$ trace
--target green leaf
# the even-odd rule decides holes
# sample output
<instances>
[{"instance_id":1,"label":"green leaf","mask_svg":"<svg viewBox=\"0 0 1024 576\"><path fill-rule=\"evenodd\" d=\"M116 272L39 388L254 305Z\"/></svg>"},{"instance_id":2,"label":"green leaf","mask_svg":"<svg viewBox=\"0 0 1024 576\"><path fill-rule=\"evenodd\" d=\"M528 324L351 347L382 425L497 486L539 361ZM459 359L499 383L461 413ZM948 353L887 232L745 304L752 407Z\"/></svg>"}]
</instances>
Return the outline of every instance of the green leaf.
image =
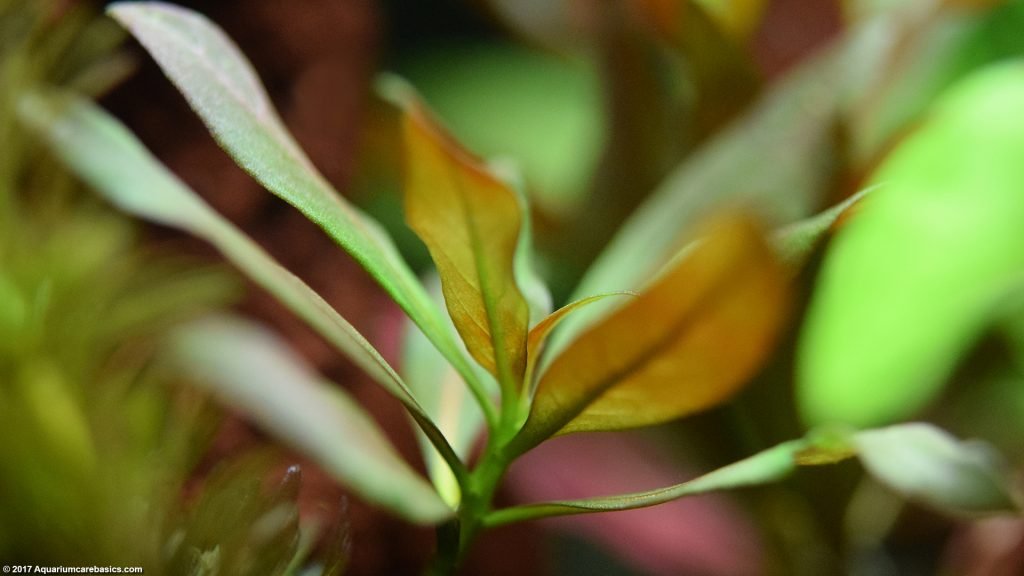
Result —
<instances>
[{"instance_id":1,"label":"green leaf","mask_svg":"<svg viewBox=\"0 0 1024 576\"><path fill-rule=\"evenodd\" d=\"M256 244L213 210L157 161L122 124L89 101L71 96L53 97L37 95L24 99L21 114L49 143L54 150L70 168L109 200L124 210L149 220L188 231L214 245L230 260L258 284L270 292L405 405L428 436L458 467L449 447L396 373L365 338L305 283L278 264Z\"/></svg>"},{"instance_id":2,"label":"green leaf","mask_svg":"<svg viewBox=\"0 0 1024 576\"><path fill-rule=\"evenodd\" d=\"M224 149L247 171L266 188L299 210L323 229L370 273L467 379L474 377L466 359L460 352L444 320L380 226L348 204L327 182L287 132L248 61L220 29L197 13L168 4L153 2L113 3L107 10L139 40L184 95Z\"/></svg>"},{"instance_id":3,"label":"green leaf","mask_svg":"<svg viewBox=\"0 0 1024 576\"><path fill-rule=\"evenodd\" d=\"M802 439L781 444L740 461L686 482L660 489L622 495L527 505L499 510L490 513L484 520L486 526L494 527L515 522L548 517L634 509L653 506L681 498L716 491L728 490L777 481L790 475L797 467L797 455L807 444Z\"/></svg>"},{"instance_id":4,"label":"green leaf","mask_svg":"<svg viewBox=\"0 0 1024 576\"><path fill-rule=\"evenodd\" d=\"M794 268L800 268L813 251L839 221L849 213L876 187L862 190L843 201L816 215L799 221L775 231L771 239L774 250L782 262Z\"/></svg>"},{"instance_id":5,"label":"green leaf","mask_svg":"<svg viewBox=\"0 0 1024 576\"><path fill-rule=\"evenodd\" d=\"M961 442L941 429L927 424L911 423L856 433L853 439L860 459L868 471L877 479L906 497L948 512L968 514L980 514L1004 512L1020 512L1020 501L1012 486L1012 482L997 454L986 444L978 442Z\"/></svg>"},{"instance_id":6,"label":"green leaf","mask_svg":"<svg viewBox=\"0 0 1024 576\"><path fill-rule=\"evenodd\" d=\"M505 401L512 401L524 374L526 363L526 339L529 321L529 307L517 284L514 261L525 216L521 211L521 202L514 191L466 151L430 117L409 86L394 80L387 87L388 95L404 110L401 122L406 152L404 187L406 218L410 226L425 243L438 269L449 314L469 353L500 382Z\"/></svg>"},{"instance_id":7,"label":"green leaf","mask_svg":"<svg viewBox=\"0 0 1024 576\"><path fill-rule=\"evenodd\" d=\"M429 485L400 458L372 419L341 389L325 382L289 350L286 343L258 326L236 318L215 318L197 322L175 332L172 347L185 369L227 402L249 414L259 424L311 456L330 473L370 502L387 508L414 522L435 523L450 516L452 511Z\"/></svg>"},{"instance_id":8,"label":"green leaf","mask_svg":"<svg viewBox=\"0 0 1024 576\"><path fill-rule=\"evenodd\" d=\"M714 223L690 253L645 291L584 334L554 360L540 379L529 418L510 451L519 454L553 434L587 430L612 430L660 423L707 408L728 399L753 373L768 355L785 314L788 288L785 275L754 226L741 218L726 218Z\"/></svg>"},{"instance_id":9,"label":"green leaf","mask_svg":"<svg viewBox=\"0 0 1024 576\"><path fill-rule=\"evenodd\" d=\"M871 179L878 187L830 245L801 336L798 354L798 399L804 419L810 424L836 422L868 427L903 418L923 408L935 398L960 356L988 324L995 302L1024 272L1024 230L1019 226L1024 214L1024 169L1019 152L1024 146L1024 118L1017 112L1024 97L1024 66L1015 63L996 66L970 77L948 92L934 108L928 123L898 146Z\"/></svg>"}]
</instances>

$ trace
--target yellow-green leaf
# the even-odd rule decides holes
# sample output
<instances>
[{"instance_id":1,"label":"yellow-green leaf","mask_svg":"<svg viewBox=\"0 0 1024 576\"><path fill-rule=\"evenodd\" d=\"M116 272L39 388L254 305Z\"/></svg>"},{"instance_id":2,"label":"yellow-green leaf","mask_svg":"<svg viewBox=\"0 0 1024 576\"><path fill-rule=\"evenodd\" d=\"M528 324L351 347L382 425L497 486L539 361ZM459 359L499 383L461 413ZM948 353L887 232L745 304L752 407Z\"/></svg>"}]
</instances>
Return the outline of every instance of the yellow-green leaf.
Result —
<instances>
[{"instance_id":1,"label":"yellow-green leaf","mask_svg":"<svg viewBox=\"0 0 1024 576\"><path fill-rule=\"evenodd\" d=\"M521 451L554 434L588 430L615 430L659 423L711 407L737 391L768 355L783 319L787 301L786 275L757 229L744 218L723 218L708 228L691 252L651 285L649 289L585 333L553 361L540 380L530 416L511 451Z\"/></svg>"},{"instance_id":2,"label":"yellow-green leaf","mask_svg":"<svg viewBox=\"0 0 1024 576\"><path fill-rule=\"evenodd\" d=\"M516 193L481 163L458 145L430 116L407 88L394 92L403 110L402 129L406 150L406 172L404 178L406 220L428 248L440 274L447 309L470 354L505 386L520 382L526 366L526 342L529 317L528 305L516 282L514 260L524 219Z\"/></svg>"}]
</instances>

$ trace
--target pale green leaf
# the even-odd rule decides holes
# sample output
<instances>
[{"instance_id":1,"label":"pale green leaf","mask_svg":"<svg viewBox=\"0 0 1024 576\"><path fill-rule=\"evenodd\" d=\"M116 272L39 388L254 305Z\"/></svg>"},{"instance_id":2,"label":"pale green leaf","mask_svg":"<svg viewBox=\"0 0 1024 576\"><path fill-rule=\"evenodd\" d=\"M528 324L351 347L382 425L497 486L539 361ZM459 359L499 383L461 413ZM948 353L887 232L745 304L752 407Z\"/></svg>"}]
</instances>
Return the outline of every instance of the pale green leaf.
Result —
<instances>
[{"instance_id":1,"label":"pale green leaf","mask_svg":"<svg viewBox=\"0 0 1024 576\"><path fill-rule=\"evenodd\" d=\"M224 149L263 186L298 209L322 228L372 275L466 378L472 377L467 360L460 352L439 311L431 302L380 226L348 204L327 182L287 132L248 61L220 29L199 14L183 8L159 2L113 3L107 10L139 40L184 95Z\"/></svg>"},{"instance_id":2,"label":"pale green leaf","mask_svg":"<svg viewBox=\"0 0 1024 576\"><path fill-rule=\"evenodd\" d=\"M341 388L325 382L290 351L286 343L258 326L236 318L212 318L191 324L176 331L173 340L173 349L183 368L229 404L242 410L263 427L312 457L327 471L368 501L387 508L414 522L436 523L450 516L452 511L429 485L400 458L376 424Z\"/></svg>"},{"instance_id":3,"label":"pale green leaf","mask_svg":"<svg viewBox=\"0 0 1024 576\"><path fill-rule=\"evenodd\" d=\"M807 444L802 439L781 444L752 456L689 481L664 488L630 494L527 505L494 511L485 518L485 526L492 527L522 521L547 517L635 509L657 505L685 497L711 492L741 488L777 481L790 475L797 468L797 455Z\"/></svg>"},{"instance_id":4,"label":"pale green leaf","mask_svg":"<svg viewBox=\"0 0 1024 576\"><path fill-rule=\"evenodd\" d=\"M210 242L258 284L274 295L406 406L433 441L447 454L451 453L444 440L395 372L365 338L316 293L298 278L282 267L256 244L213 210L157 161L122 124L89 101L71 96L57 97L33 96L23 101L23 116L49 143L51 147L71 169L121 209L149 220L188 231Z\"/></svg>"},{"instance_id":5,"label":"pale green leaf","mask_svg":"<svg viewBox=\"0 0 1024 576\"><path fill-rule=\"evenodd\" d=\"M1003 513L1020 512L1020 501L1005 467L991 447L981 442L962 442L941 429L927 424L913 423L859 432L853 438L860 459L868 471L878 480L903 495L947 512L970 514Z\"/></svg>"},{"instance_id":6,"label":"pale green leaf","mask_svg":"<svg viewBox=\"0 0 1024 576\"><path fill-rule=\"evenodd\" d=\"M798 354L798 399L803 417L811 424L834 422L870 426L897 420L920 410L935 398L959 358L990 321L994 301L1003 295L1024 270L1024 194L1024 168L1019 151L1024 148L1024 117L1019 114L1020 101L1024 101L1024 66L1015 63L996 66L959 83L934 108L927 123L896 149L871 178L879 186L835 239L826 258L801 336Z\"/></svg>"}]
</instances>

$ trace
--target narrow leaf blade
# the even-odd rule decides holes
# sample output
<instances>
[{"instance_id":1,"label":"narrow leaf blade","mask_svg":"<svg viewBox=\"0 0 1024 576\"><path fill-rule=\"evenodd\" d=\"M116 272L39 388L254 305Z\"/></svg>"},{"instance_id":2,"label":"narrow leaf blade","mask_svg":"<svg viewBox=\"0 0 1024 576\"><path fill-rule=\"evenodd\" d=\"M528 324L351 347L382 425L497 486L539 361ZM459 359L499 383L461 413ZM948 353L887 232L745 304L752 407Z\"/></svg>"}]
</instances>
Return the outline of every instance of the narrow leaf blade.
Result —
<instances>
[{"instance_id":1,"label":"narrow leaf blade","mask_svg":"<svg viewBox=\"0 0 1024 576\"><path fill-rule=\"evenodd\" d=\"M223 148L247 171L266 188L302 212L326 232L364 267L411 317L453 364L463 369L466 364L441 316L398 253L390 239L378 224L349 205L327 182L287 132L248 61L220 29L200 15L187 9L159 2L113 3L107 10L140 41L183 94Z\"/></svg>"},{"instance_id":2,"label":"narrow leaf blade","mask_svg":"<svg viewBox=\"0 0 1024 576\"><path fill-rule=\"evenodd\" d=\"M399 457L372 419L338 387L326 384L287 348L287 344L264 329L239 319L214 318L197 322L179 330L173 338L173 348L184 368L228 403L243 410L262 426L313 457L329 472L369 501L387 508L414 522L435 524L453 513L432 488Z\"/></svg>"},{"instance_id":3,"label":"narrow leaf blade","mask_svg":"<svg viewBox=\"0 0 1024 576\"><path fill-rule=\"evenodd\" d=\"M553 502L521 506L493 512L485 520L486 525L493 526L546 517L635 509L656 505L693 495L757 485L776 481L790 475L797 468L796 455L805 445L804 440L793 440L779 445L689 481L664 488L628 494L579 500Z\"/></svg>"},{"instance_id":4,"label":"narrow leaf blade","mask_svg":"<svg viewBox=\"0 0 1024 576\"><path fill-rule=\"evenodd\" d=\"M275 261L255 243L213 210L157 161L122 124L89 101L71 96L50 96L34 95L23 102L22 115L48 142L53 150L81 177L114 204L126 211L149 220L188 231L216 246L225 256L257 283L275 296L407 407L428 436L444 450L444 440L397 374L365 338L314 291Z\"/></svg>"}]
</instances>

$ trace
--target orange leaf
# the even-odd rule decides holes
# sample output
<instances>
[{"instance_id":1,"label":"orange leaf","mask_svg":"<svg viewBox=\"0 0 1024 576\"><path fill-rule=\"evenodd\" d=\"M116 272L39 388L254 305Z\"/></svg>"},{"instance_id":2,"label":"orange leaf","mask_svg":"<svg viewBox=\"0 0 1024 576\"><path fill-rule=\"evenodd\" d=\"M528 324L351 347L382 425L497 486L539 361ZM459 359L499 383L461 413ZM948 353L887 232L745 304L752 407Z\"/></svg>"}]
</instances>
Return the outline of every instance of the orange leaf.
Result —
<instances>
[{"instance_id":1,"label":"orange leaf","mask_svg":"<svg viewBox=\"0 0 1024 576\"><path fill-rule=\"evenodd\" d=\"M409 90L403 90L401 102L403 108L402 131L406 147L405 204L407 222L426 245L438 269L447 308L455 326L472 356L502 383L503 389L516 390L525 372L529 307L516 283L513 263L523 219L520 201L514 191L465 150L431 118L424 106L414 99Z\"/></svg>"},{"instance_id":2,"label":"orange leaf","mask_svg":"<svg viewBox=\"0 0 1024 576\"><path fill-rule=\"evenodd\" d=\"M786 275L757 229L743 218L725 218L711 225L689 254L654 282L646 291L582 335L551 363L539 382L530 416L512 452L525 450L553 434L590 430L614 430L656 424L709 408L727 399L745 383L767 358L781 326L787 303Z\"/></svg>"}]
</instances>

